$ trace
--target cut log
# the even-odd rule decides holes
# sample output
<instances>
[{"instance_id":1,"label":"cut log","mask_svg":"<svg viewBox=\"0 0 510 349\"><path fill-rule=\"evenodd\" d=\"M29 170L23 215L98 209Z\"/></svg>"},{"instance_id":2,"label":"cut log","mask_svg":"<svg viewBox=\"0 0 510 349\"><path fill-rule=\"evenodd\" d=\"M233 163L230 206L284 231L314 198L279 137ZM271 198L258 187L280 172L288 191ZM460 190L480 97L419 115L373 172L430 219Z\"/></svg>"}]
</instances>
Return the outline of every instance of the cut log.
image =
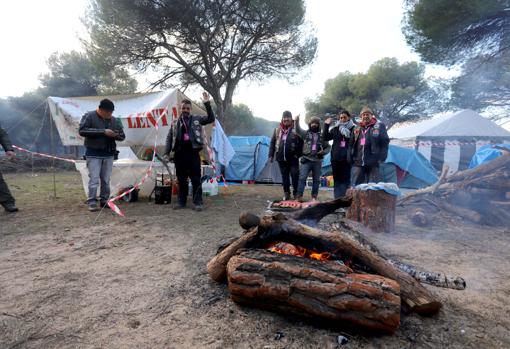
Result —
<instances>
[{"instance_id":1,"label":"cut log","mask_svg":"<svg viewBox=\"0 0 510 349\"><path fill-rule=\"evenodd\" d=\"M399 285L393 280L377 275L355 274L346 266L333 261L315 261L300 257L277 254L264 250L251 249L243 251L238 255L232 257L228 264L228 286L233 300L238 303L252 306L310 317L319 317L359 326L374 331L392 333L398 328L400 320L400 308Z\"/></svg>"},{"instance_id":2,"label":"cut log","mask_svg":"<svg viewBox=\"0 0 510 349\"><path fill-rule=\"evenodd\" d=\"M399 269L409 274L419 281L425 283L438 287L454 289L459 290L464 290L466 287L466 281L461 277L454 277L446 275L442 273L430 272L423 271L411 265L397 261L388 259L390 263Z\"/></svg>"},{"instance_id":3,"label":"cut log","mask_svg":"<svg viewBox=\"0 0 510 349\"><path fill-rule=\"evenodd\" d=\"M452 276L442 273L423 270L395 259L394 257L389 258L382 253L377 247L362 234L363 228L360 223L345 219L343 219L339 222L333 224L338 226L331 231L337 231L341 228L340 234L346 235L360 244L364 248L380 256L399 269L407 273L420 282L428 284L436 287L449 288L460 290L465 289L466 283L462 277L458 276Z\"/></svg>"},{"instance_id":4,"label":"cut log","mask_svg":"<svg viewBox=\"0 0 510 349\"><path fill-rule=\"evenodd\" d=\"M473 210L466 208L450 204L442 200L435 200L438 206L447 211L448 211L468 220L476 223L480 223L482 221L482 217L481 214Z\"/></svg>"},{"instance_id":5,"label":"cut log","mask_svg":"<svg viewBox=\"0 0 510 349\"><path fill-rule=\"evenodd\" d=\"M249 230L250 228L258 226L260 219L258 216L249 212L242 212L239 217L239 223L242 228L246 230Z\"/></svg>"},{"instance_id":6,"label":"cut log","mask_svg":"<svg viewBox=\"0 0 510 349\"><path fill-rule=\"evenodd\" d=\"M280 214L274 214L262 217L258 230L261 239L267 241L284 241L315 250L339 255L346 260L351 260L355 263L369 268L373 273L381 275L397 281L400 285L402 302L412 310L420 314L435 314L441 307L441 302L410 275L396 268L383 258L375 253L366 249L357 242L339 232L327 232L318 230L299 223Z\"/></svg>"},{"instance_id":7,"label":"cut log","mask_svg":"<svg viewBox=\"0 0 510 349\"><path fill-rule=\"evenodd\" d=\"M236 240L231 243L220 252L211 259L207 265L207 269L208 273L212 279L218 282L226 281L226 267L228 262L233 255L237 253L238 250L247 246L257 240L258 229L255 227L249 230Z\"/></svg>"},{"instance_id":8,"label":"cut log","mask_svg":"<svg viewBox=\"0 0 510 349\"><path fill-rule=\"evenodd\" d=\"M360 222L371 229L376 232L389 232L394 231L396 206L396 196L389 194L382 190L365 190L351 189L350 192L352 195L352 202L346 214L346 218Z\"/></svg>"},{"instance_id":9,"label":"cut log","mask_svg":"<svg viewBox=\"0 0 510 349\"><path fill-rule=\"evenodd\" d=\"M352 202L352 198L345 196L337 199L326 202L320 203L292 213L286 215L300 222L311 226L315 226L321 219L330 214L334 212L339 208L343 208L350 207Z\"/></svg>"}]
</instances>

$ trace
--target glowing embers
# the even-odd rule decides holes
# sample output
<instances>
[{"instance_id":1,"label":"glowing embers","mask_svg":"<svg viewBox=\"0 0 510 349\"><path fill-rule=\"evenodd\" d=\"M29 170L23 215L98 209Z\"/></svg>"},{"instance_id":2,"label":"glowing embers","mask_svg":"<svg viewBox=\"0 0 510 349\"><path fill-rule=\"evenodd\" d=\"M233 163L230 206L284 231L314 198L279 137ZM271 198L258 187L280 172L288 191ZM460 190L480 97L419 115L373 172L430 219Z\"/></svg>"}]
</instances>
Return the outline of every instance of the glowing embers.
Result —
<instances>
[{"instance_id":1,"label":"glowing embers","mask_svg":"<svg viewBox=\"0 0 510 349\"><path fill-rule=\"evenodd\" d=\"M312 250L308 249L285 242L274 242L265 247L270 251L278 253L302 257L318 260L331 260L331 254L327 252L322 252L322 253Z\"/></svg>"}]
</instances>

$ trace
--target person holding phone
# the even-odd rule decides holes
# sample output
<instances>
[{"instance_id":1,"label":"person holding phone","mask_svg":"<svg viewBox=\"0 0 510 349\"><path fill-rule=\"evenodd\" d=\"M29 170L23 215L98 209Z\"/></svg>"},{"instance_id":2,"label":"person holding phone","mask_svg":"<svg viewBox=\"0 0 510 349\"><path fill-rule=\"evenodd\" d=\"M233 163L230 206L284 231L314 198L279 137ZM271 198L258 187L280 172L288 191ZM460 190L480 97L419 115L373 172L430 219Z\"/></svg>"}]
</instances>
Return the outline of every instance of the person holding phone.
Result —
<instances>
[{"instance_id":1,"label":"person holding phone","mask_svg":"<svg viewBox=\"0 0 510 349\"><path fill-rule=\"evenodd\" d=\"M89 211L93 212L99 210L97 196L97 191L100 185L100 206L104 208L110 195L110 180L113 166L113 162L116 151L116 141L123 141L125 137L122 124L119 120L112 116L114 109L114 103L108 99L103 99L96 110L85 113L81 120L79 128L79 134L85 138L84 144L86 148L85 156L89 173L88 194L87 202Z\"/></svg>"}]
</instances>

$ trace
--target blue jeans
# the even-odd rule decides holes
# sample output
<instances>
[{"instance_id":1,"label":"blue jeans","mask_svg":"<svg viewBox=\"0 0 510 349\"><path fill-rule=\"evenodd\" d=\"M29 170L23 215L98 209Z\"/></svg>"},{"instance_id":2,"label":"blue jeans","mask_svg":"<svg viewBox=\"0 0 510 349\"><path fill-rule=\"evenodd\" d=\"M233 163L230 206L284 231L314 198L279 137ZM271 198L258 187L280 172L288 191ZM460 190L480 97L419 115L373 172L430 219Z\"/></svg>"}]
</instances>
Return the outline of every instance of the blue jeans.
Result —
<instances>
[{"instance_id":1,"label":"blue jeans","mask_svg":"<svg viewBox=\"0 0 510 349\"><path fill-rule=\"evenodd\" d=\"M299 184L297 196L303 196L304 190L306 183L307 177L311 170L312 172L313 183L312 186L312 198L316 198L318 195L320 183L321 170L322 166L322 161L313 161L305 160L300 164Z\"/></svg>"},{"instance_id":2,"label":"blue jeans","mask_svg":"<svg viewBox=\"0 0 510 349\"><path fill-rule=\"evenodd\" d=\"M86 157L88 172L89 170L88 197L87 204L93 204L97 203L97 190L100 184L100 201L107 201L110 195L110 181L113 165L113 156L105 158L93 157Z\"/></svg>"}]
</instances>

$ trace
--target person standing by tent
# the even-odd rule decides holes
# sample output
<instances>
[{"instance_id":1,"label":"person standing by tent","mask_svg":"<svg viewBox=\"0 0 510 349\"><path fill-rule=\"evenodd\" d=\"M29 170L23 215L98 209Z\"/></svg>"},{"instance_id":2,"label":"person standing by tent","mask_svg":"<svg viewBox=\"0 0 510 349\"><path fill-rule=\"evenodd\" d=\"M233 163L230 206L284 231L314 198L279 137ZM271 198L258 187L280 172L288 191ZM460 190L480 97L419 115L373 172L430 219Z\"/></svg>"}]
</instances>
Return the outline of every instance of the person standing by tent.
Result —
<instances>
[{"instance_id":1,"label":"person standing by tent","mask_svg":"<svg viewBox=\"0 0 510 349\"><path fill-rule=\"evenodd\" d=\"M269 149L269 159L272 163L276 158L281 172L284 192L284 200L288 200L291 198L290 189L291 182L292 180L293 194L294 198L297 194L299 175L299 158L302 152L302 140L295 130L291 112L289 111L284 111L282 117L280 125L274 130Z\"/></svg>"},{"instance_id":2,"label":"person standing by tent","mask_svg":"<svg viewBox=\"0 0 510 349\"><path fill-rule=\"evenodd\" d=\"M361 122L353 129L353 136L349 139L348 160L353 164L353 177L354 185L371 182L379 182L379 165L385 161L388 153L389 141L385 125L377 120L371 109L365 106L360 112Z\"/></svg>"},{"instance_id":3,"label":"person standing by tent","mask_svg":"<svg viewBox=\"0 0 510 349\"><path fill-rule=\"evenodd\" d=\"M312 117L308 125L310 129L306 130L301 129L299 122L299 115L295 119L296 131L303 140L303 149L302 156L300 160L299 181L299 185L296 199L299 201L303 201L304 190L308 176L311 170L313 181L311 195L313 201L317 200L319 190L322 165L322 161L325 155L330 149L329 144L323 139L323 135L321 131L320 118L316 116Z\"/></svg>"},{"instance_id":4,"label":"person standing by tent","mask_svg":"<svg viewBox=\"0 0 510 349\"><path fill-rule=\"evenodd\" d=\"M165 154L169 159L174 161L179 187L178 202L174 207L174 209L186 208L188 189L188 177L190 178L193 189L193 202L195 211L201 211L203 207L201 176L201 165L200 152L203 147L205 137L202 126L214 122L215 118L210 101L210 97L207 92L203 92L202 98L207 112L207 116L199 116L191 115L192 105L191 100L183 100L180 106L181 112L179 117L173 121L166 140L166 149Z\"/></svg>"},{"instance_id":5,"label":"person standing by tent","mask_svg":"<svg viewBox=\"0 0 510 349\"><path fill-rule=\"evenodd\" d=\"M324 141L328 141L333 140L331 154L331 161L334 184L334 199L344 196L351 180L351 165L347 160L349 140L350 140L352 132L355 126L348 111L345 110L340 112L339 119L332 124L333 119L329 118L325 120L323 133L324 135Z\"/></svg>"},{"instance_id":6,"label":"person standing by tent","mask_svg":"<svg viewBox=\"0 0 510 349\"><path fill-rule=\"evenodd\" d=\"M97 201L97 190L100 184L100 206L104 208L110 195L110 181L113 165L114 156L116 151L116 141L123 141L125 136L121 122L112 116L114 109L114 103L108 99L103 99L96 110L85 113L81 120L79 128L79 134L85 138L84 144L86 148L85 156L89 173L88 194L88 200L87 200L89 211L93 212L98 210Z\"/></svg>"},{"instance_id":7,"label":"person standing by tent","mask_svg":"<svg viewBox=\"0 0 510 349\"><path fill-rule=\"evenodd\" d=\"M13 213L19 211L15 204L15 200L10 191L0 171L0 204L4 207L5 211L9 213ZM15 153L8 135L6 131L0 126L0 143L4 150L7 157L11 158L15 156Z\"/></svg>"}]
</instances>

